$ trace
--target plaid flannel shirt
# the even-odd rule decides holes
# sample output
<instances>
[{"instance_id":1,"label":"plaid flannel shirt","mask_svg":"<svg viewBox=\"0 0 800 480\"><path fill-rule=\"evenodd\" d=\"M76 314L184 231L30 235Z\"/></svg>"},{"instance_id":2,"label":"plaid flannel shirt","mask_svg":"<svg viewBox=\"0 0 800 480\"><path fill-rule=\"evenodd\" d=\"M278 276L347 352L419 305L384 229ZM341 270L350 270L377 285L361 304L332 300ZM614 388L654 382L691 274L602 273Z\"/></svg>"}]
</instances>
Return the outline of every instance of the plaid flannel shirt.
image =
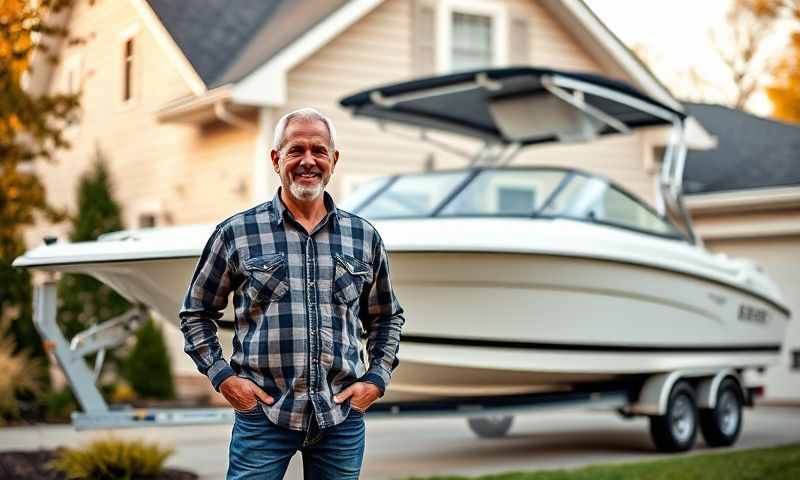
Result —
<instances>
[{"instance_id":1,"label":"plaid flannel shirt","mask_svg":"<svg viewBox=\"0 0 800 480\"><path fill-rule=\"evenodd\" d=\"M332 397L357 380L376 384L383 393L398 362L397 355L403 318L403 311L391 287L387 255L382 240L373 226L360 217L336 208L329 194L323 193L328 214L310 233L296 221L280 199L280 187L273 200L236 214L218 224L206 244L193 275L179 315L187 353L217 391L224 380L233 375L251 379L275 400L271 406L259 403L273 423L295 430L307 430L312 413L321 429L336 425L345 419L351 407L349 400L337 405ZM223 357L213 320L218 320L227 304L230 291L234 293L235 331L230 365ZM369 368L364 360L361 339L366 331Z\"/></svg>"}]
</instances>

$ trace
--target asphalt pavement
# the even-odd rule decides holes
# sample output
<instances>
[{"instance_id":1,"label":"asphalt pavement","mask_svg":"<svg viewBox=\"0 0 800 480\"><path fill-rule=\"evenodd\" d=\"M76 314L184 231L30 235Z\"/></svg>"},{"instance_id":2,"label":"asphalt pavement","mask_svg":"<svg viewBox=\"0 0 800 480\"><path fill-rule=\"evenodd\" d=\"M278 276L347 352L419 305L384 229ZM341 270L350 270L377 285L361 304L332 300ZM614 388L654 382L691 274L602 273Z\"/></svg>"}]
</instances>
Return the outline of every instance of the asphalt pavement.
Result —
<instances>
[{"instance_id":1,"label":"asphalt pavement","mask_svg":"<svg viewBox=\"0 0 800 480\"><path fill-rule=\"evenodd\" d=\"M392 479L439 474L476 475L514 470L555 469L600 463L614 463L649 460L668 456L655 451L649 439L646 418L626 420L607 412L552 411L544 413L527 413L516 418L508 436L497 439L481 439L472 434L462 417L392 418L367 418L367 445L361 479ZM0 450L51 448L61 445L77 445L98 436L113 435L130 438L142 438L175 447L176 451L166 464L198 472L203 480L225 479L231 425L169 427L110 430L77 431L67 425L43 426L0 428ZM800 407L760 407L745 410L745 422L741 437L735 448L756 448L800 442ZM285 479L302 479L302 469L299 454L292 461ZM691 455L712 451L699 440Z\"/></svg>"}]
</instances>

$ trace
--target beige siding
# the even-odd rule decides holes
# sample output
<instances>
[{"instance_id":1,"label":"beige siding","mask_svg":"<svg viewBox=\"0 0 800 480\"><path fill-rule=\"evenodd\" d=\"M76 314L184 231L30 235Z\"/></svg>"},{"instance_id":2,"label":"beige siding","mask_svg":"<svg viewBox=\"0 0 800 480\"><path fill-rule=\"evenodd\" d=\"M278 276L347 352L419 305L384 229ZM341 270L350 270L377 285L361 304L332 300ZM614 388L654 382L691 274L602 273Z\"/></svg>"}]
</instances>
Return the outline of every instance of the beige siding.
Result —
<instances>
[{"instance_id":1,"label":"beige siding","mask_svg":"<svg viewBox=\"0 0 800 480\"><path fill-rule=\"evenodd\" d=\"M87 38L87 44L66 48L64 60L79 54L82 60L83 86L83 115L79 128L73 128L68 135L74 147L60 153L55 164L39 164L38 169L52 203L74 211L77 179L88 167L96 145L102 149L110 166L116 197L122 202L127 227L135 227L138 214L156 207L159 224L183 224L218 220L250 205L251 177L255 140L255 133L224 126L207 128L156 123L154 112L166 102L191 94L190 90L167 55L128 1L98 2L93 6L82 0L78 5L70 27L73 33ZM134 102L127 107L122 104L122 71L123 44L120 34L134 24L139 26L134 42ZM44 232L65 232L65 225L58 228L42 224L26 233L29 246L38 243ZM64 68L60 64L55 71L52 89L57 90L64 86Z\"/></svg>"},{"instance_id":2,"label":"beige siding","mask_svg":"<svg viewBox=\"0 0 800 480\"><path fill-rule=\"evenodd\" d=\"M603 73L601 67L551 15L537 2L521 0L509 1L511 14L515 16L526 15L530 20L529 32L531 57L530 62L534 65L592 72L597 73Z\"/></svg>"},{"instance_id":3,"label":"beige siding","mask_svg":"<svg viewBox=\"0 0 800 480\"><path fill-rule=\"evenodd\" d=\"M333 194L345 195L346 176L420 170L430 154L435 157L437 168L463 166L463 160L424 143L381 132L372 122L354 119L338 105L338 100L348 94L370 86L395 82L412 77L412 0L389 0L351 27L290 72L288 83L288 103L279 114L304 106L316 106L333 118L339 135L338 144L342 157L329 189ZM642 138L638 135L605 139L596 144L562 147L532 148L519 157L515 164L529 163L573 166L606 175L648 200L653 200L653 175L644 171L642 159ZM548 13L536 2L518 1L508 2L509 20L527 15L530 38L531 64L561 68L600 72L600 67Z\"/></svg>"}]
</instances>

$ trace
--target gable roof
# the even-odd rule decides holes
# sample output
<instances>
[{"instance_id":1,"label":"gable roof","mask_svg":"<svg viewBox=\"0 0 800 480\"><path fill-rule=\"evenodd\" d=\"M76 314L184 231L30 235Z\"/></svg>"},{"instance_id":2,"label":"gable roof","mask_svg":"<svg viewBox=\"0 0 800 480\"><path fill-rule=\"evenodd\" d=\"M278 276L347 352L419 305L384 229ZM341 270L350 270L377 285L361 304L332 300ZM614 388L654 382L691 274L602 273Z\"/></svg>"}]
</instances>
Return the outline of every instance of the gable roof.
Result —
<instances>
[{"instance_id":1,"label":"gable roof","mask_svg":"<svg viewBox=\"0 0 800 480\"><path fill-rule=\"evenodd\" d=\"M707 130L718 139L717 148L702 151L690 150L687 154L684 176L684 189L686 194L693 194L794 185L800 185L800 126L780 122L755 116L742 111L718 105L686 103L689 113L700 121Z\"/></svg>"},{"instance_id":2,"label":"gable roof","mask_svg":"<svg viewBox=\"0 0 800 480\"><path fill-rule=\"evenodd\" d=\"M343 4L347 0L316 0L312 2L302 2L287 0L193 0L190 9L182 2L171 0L146 0L150 7L209 89L228 83L237 81L268 60L278 52Z\"/></svg>"}]
</instances>

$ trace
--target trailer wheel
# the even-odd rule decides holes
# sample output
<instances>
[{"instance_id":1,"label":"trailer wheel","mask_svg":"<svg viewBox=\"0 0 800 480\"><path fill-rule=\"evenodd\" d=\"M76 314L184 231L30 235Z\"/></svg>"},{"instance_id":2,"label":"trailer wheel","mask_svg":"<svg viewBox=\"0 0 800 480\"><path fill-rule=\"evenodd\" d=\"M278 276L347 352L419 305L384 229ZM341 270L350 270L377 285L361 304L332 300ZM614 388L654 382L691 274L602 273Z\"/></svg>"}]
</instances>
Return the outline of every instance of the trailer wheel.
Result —
<instances>
[{"instance_id":1,"label":"trailer wheel","mask_svg":"<svg viewBox=\"0 0 800 480\"><path fill-rule=\"evenodd\" d=\"M707 445L714 447L729 446L735 443L741 430L742 422L742 408L743 402L741 390L735 380L727 378L720 383L714 409L700 409L700 425L702 433Z\"/></svg>"},{"instance_id":2,"label":"trailer wheel","mask_svg":"<svg viewBox=\"0 0 800 480\"><path fill-rule=\"evenodd\" d=\"M487 417L474 417L468 418L468 424L470 429L478 436L484 438L495 438L505 436L509 431L513 421L513 416L491 416Z\"/></svg>"},{"instance_id":3,"label":"trailer wheel","mask_svg":"<svg viewBox=\"0 0 800 480\"><path fill-rule=\"evenodd\" d=\"M652 440L659 450L669 452L678 452L690 450L695 442L697 434L698 414L694 390L688 382L679 381L671 389L665 415L650 417L650 429Z\"/></svg>"}]
</instances>

